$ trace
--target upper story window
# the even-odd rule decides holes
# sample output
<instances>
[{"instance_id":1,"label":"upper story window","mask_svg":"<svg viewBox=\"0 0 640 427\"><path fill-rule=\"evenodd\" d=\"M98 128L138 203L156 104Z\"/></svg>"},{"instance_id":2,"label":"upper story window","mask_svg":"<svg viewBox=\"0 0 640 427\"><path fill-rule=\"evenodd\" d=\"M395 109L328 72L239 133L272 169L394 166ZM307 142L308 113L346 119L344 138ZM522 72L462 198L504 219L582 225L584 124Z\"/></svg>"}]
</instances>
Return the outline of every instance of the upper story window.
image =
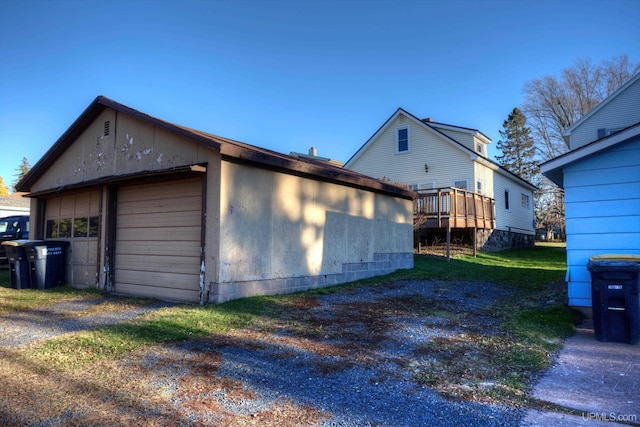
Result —
<instances>
[{"instance_id":1,"label":"upper story window","mask_svg":"<svg viewBox=\"0 0 640 427\"><path fill-rule=\"evenodd\" d=\"M523 193L521 195L521 202L523 207L528 208L529 208L529 196Z\"/></svg>"},{"instance_id":2,"label":"upper story window","mask_svg":"<svg viewBox=\"0 0 640 427\"><path fill-rule=\"evenodd\" d=\"M476 146L476 151L481 154L483 154L483 145L481 143L477 143Z\"/></svg>"},{"instance_id":3,"label":"upper story window","mask_svg":"<svg viewBox=\"0 0 640 427\"><path fill-rule=\"evenodd\" d=\"M509 211L510 209L509 191L508 189L505 189L504 193L505 209L505 210Z\"/></svg>"},{"instance_id":4,"label":"upper story window","mask_svg":"<svg viewBox=\"0 0 640 427\"><path fill-rule=\"evenodd\" d=\"M401 127L396 127L396 153L404 153L409 151L409 126L405 126Z\"/></svg>"}]
</instances>

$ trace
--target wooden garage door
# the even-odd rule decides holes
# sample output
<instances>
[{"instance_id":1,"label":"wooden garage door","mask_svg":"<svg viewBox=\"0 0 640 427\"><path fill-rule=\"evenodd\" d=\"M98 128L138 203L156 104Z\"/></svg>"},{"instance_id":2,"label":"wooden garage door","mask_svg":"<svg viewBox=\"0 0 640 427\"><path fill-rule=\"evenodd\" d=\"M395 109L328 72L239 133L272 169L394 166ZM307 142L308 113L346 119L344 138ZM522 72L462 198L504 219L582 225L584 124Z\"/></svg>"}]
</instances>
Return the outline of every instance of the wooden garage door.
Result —
<instances>
[{"instance_id":1,"label":"wooden garage door","mask_svg":"<svg viewBox=\"0 0 640 427\"><path fill-rule=\"evenodd\" d=\"M101 200L101 190L94 190L85 192L65 195L47 199L45 207L45 239L67 240L71 243L70 252L71 256L67 257L67 278L74 287L96 287L99 281L98 274L99 269L98 255L100 228Z\"/></svg>"},{"instance_id":2,"label":"wooden garage door","mask_svg":"<svg viewBox=\"0 0 640 427\"><path fill-rule=\"evenodd\" d=\"M199 288L202 209L202 178L189 178L170 181L122 187L118 189L117 203L115 261L115 292L129 295L153 297L173 301L199 302Z\"/></svg>"}]
</instances>

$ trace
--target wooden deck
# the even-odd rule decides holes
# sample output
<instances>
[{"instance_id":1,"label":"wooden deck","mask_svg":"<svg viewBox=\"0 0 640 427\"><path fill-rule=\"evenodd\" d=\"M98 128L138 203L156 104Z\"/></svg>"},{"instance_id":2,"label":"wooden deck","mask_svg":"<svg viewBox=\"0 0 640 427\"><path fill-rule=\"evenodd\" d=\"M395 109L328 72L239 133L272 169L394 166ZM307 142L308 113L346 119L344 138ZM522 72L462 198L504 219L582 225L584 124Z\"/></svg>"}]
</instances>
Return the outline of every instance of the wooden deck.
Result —
<instances>
[{"instance_id":1,"label":"wooden deck","mask_svg":"<svg viewBox=\"0 0 640 427\"><path fill-rule=\"evenodd\" d=\"M495 228L495 203L494 199L480 194L455 188L439 188L426 193L421 193L414 203L414 217L417 228L467 228L490 229Z\"/></svg>"},{"instance_id":2,"label":"wooden deck","mask_svg":"<svg viewBox=\"0 0 640 427\"><path fill-rule=\"evenodd\" d=\"M414 201L414 232L419 233L432 229L446 230L447 259L450 259L451 247L451 229L468 229L473 230L473 254L476 255L477 243L477 229L494 229L496 224L495 217L495 200L481 194L455 188L441 188L422 193Z\"/></svg>"}]
</instances>

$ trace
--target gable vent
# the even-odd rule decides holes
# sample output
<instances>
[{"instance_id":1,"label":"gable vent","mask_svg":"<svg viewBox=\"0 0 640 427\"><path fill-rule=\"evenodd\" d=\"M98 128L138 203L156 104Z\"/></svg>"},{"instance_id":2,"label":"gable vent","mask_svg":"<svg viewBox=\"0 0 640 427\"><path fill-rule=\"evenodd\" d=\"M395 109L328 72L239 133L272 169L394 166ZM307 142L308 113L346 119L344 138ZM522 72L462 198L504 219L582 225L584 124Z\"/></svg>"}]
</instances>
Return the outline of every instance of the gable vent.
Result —
<instances>
[{"instance_id":1,"label":"gable vent","mask_svg":"<svg viewBox=\"0 0 640 427\"><path fill-rule=\"evenodd\" d=\"M104 123L104 127L103 136L106 137L110 135L110 121L105 121Z\"/></svg>"}]
</instances>

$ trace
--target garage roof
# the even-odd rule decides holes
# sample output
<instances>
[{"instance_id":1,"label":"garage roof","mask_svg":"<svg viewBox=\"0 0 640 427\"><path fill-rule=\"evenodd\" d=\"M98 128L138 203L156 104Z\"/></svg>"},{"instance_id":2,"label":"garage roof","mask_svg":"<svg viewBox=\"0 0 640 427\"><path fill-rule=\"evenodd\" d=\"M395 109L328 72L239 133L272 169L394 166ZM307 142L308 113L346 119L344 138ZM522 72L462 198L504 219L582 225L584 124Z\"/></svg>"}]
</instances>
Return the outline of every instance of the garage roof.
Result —
<instances>
[{"instance_id":1,"label":"garage roof","mask_svg":"<svg viewBox=\"0 0 640 427\"><path fill-rule=\"evenodd\" d=\"M15 186L18 191L30 191L31 186L39 179L74 142L80 135L106 108L110 108L171 132L193 140L220 152L223 160L253 164L257 167L267 168L320 180L338 183L354 187L395 195L402 198L411 199L415 196L414 192L406 188L383 181L326 163L305 160L230 139L189 128L162 120L119 103L104 96L98 96L73 123L43 156Z\"/></svg>"}]
</instances>

